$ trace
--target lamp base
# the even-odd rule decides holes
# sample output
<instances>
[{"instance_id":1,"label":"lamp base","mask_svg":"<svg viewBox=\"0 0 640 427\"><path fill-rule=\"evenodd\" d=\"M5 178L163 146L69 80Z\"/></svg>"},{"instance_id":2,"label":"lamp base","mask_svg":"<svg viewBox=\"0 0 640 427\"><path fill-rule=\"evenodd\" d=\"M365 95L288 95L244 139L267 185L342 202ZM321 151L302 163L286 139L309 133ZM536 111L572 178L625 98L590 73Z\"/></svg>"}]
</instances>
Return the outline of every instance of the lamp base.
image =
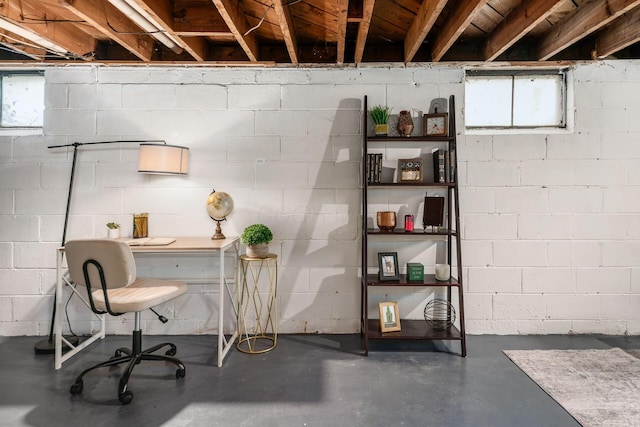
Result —
<instances>
[{"instance_id":1,"label":"lamp base","mask_svg":"<svg viewBox=\"0 0 640 427\"><path fill-rule=\"evenodd\" d=\"M216 220L217 222L215 233L211 238L213 240L221 240L227 238L222 233L220 223L223 220Z\"/></svg>"},{"instance_id":2,"label":"lamp base","mask_svg":"<svg viewBox=\"0 0 640 427\"><path fill-rule=\"evenodd\" d=\"M36 354L51 354L55 352L55 338L49 339L48 338L37 342L34 346L34 350ZM68 341L71 345L76 346L79 342L79 337L75 336L64 336L64 339ZM63 340L63 351L69 349L69 347Z\"/></svg>"}]
</instances>

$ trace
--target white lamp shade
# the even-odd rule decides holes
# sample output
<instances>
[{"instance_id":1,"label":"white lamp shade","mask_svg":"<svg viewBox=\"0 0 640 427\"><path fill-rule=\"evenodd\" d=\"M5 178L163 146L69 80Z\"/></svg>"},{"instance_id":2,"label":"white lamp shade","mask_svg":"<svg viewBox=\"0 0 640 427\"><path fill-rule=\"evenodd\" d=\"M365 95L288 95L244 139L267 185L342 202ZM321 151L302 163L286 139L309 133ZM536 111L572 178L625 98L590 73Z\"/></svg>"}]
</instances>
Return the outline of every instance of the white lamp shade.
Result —
<instances>
[{"instance_id":1,"label":"white lamp shade","mask_svg":"<svg viewBox=\"0 0 640 427\"><path fill-rule=\"evenodd\" d=\"M154 174L186 175L188 172L189 149L186 147L163 144L140 144L139 161L139 172L143 173Z\"/></svg>"}]
</instances>

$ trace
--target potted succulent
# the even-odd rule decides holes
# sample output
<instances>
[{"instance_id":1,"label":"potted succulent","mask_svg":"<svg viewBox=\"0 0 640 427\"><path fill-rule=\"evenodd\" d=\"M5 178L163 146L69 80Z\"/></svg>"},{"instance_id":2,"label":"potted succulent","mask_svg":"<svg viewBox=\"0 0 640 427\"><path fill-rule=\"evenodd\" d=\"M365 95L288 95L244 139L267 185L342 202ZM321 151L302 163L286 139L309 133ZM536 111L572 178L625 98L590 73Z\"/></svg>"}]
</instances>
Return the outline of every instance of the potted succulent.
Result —
<instances>
[{"instance_id":1,"label":"potted succulent","mask_svg":"<svg viewBox=\"0 0 640 427\"><path fill-rule=\"evenodd\" d=\"M375 124L375 135L388 135L388 124L389 116L391 111L391 107L381 105L377 105L368 110Z\"/></svg>"},{"instance_id":2,"label":"potted succulent","mask_svg":"<svg viewBox=\"0 0 640 427\"><path fill-rule=\"evenodd\" d=\"M247 246L246 254L250 257L257 258L265 258L269 252L268 244L272 241L273 235L270 229L266 226L262 224L254 224L245 228L241 236L241 242Z\"/></svg>"},{"instance_id":3,"label":"potted succulent","mask_svg":"<svg viewBox=\"0 0 640 427\"><path fill-rule=\"evenodd\" d=\"M116 239L120 237L120 225L114 222L110 222L106 224L106 225L108 229L108 238L111 239Z\"/></svg>"}]
</instances>

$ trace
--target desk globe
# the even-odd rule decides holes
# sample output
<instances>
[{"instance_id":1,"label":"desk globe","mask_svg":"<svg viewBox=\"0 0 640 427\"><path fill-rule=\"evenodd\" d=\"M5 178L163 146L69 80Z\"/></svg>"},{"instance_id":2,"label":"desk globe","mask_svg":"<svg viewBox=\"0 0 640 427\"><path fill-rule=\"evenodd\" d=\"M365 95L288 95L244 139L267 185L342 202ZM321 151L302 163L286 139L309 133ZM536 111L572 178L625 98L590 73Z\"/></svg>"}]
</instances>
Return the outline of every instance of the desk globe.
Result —
<instances>
[{"instance_id":1,"label":"desk globe","mask_svg":"<svg viewBox=\"0 0 640 427\"><path fill-rule=\"evenodd\" d=\"M225 239L225 237L222 233L220 223L225 220L228 215L232 212L234 205L233 200L229 194L225 192L216 192L214 188L207 199L206 206L207 211L210 217L217 222L215 234L210 238L214 240Z\"/></svg>"}]
</instances>

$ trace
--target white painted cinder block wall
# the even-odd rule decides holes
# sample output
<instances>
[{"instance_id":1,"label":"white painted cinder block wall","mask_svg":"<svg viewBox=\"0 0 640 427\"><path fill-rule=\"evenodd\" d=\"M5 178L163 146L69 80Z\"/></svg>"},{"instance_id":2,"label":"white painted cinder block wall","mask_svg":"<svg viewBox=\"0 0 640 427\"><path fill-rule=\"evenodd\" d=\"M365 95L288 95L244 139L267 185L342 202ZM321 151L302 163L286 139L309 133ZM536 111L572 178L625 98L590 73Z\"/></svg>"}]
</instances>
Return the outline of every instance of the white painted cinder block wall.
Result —
<instances>
[{"instance_id":1,"label":"white painted cinder block wall","mask_svg":"<svg viewBox=\"0 0 640 427\"><path fill-rule=\"evenodd\" d=\"M54 287L55 250L61 239L71 151L46 149L47 145L120 139L161 139L191 148L190 174L185 178L138 175L136 145L82 147L80 154L68 238L106 235L105 222L121 222L125 236L131 234L131 213L150 212L150 235L197 236L213 234L214 226L203 205L212 188L232 194L236 208L222 228L226 235L239 235L245 226L258 222L270 225L276 237L270 249L279 255L280 332L352 333L359 331L359 272L360 162L363 95L368 95L370 104L385 103L399 109L425 110L432 98L456 95L467 329L472 334L590 333L640 333L640 122L640 63L630 60L575 65L572 78L575 127L572 132L526 135L465 135L463 124L464 68L452 65L310 69L102 67L92 66L46 68L46 107L44 136L0 137L0 335L47 335ZM145 333L218 333L216 287L192 283L188 294L159 308L171 321L164 325L145 312ZM140 274L201 278L214 274L216 261L181 257L166 259L147 257L138 261ZM98 325L73 299L68 309L75 333L85 333ZM413 246L398 249L401 263L414 260L432 264L437 248ZM373 202L403 212L417 209L417 197L397 193ZM426 293L414 297L384 294L378 299L397 298L404 313L420 317ZM131 316L108 321L110 333L130 333ZM404 151L388 149L387 156L403 157ZM233 322L231 313L225 320L225 329Z\"/></svg>"}]
</instances>

